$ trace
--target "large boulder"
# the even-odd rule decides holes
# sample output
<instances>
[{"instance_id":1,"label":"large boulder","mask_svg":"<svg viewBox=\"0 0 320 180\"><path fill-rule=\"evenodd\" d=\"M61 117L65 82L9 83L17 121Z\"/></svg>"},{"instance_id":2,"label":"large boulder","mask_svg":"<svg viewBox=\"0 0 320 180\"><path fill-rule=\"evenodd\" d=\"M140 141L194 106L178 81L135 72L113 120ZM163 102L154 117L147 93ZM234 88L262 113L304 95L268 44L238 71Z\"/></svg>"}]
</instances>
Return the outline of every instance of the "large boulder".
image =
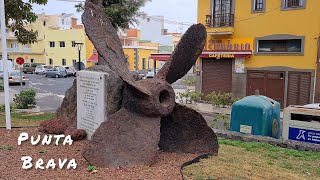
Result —
<instances>
[{"instance_id":1,"label":"large boulder","mask_svg":"<svg viewBox=\"0 0 320 180\"><path fill-rule=\"evenodd\" d=\"M64 135L68 136L69 135L70 135L72 140L74 141L78 141L84 139L86 136L86 131L82 129L68 128L70 129L68 129L64 131Z\"/></svg>"},{"instance_id":2,"label":"large boulder","mask_svg":"<svg viewBox=\"0 0 320 180\"><path fill-rule=\"evenodd\" d=\"M122 100L123 84L123 80L113 71L106 65L98 65L88 69L89 71L93 71L104 72L109 74L108 78L106 78L105 88L106 92L105 94L106 98L106 102L107 106L105 107L106 109L107 116L109 116L114 113L120 109ZM56 113L56 118L62 121L66 122L69 128L76 128L77 126L77 86L76 79L73 84L67 91L65 95L65 97L61 105L58 109Z\"/></svg>"},{"instance_id":3,"label":"large boulder","mask_svg":"<svg viewBox=\"0 0 320 180\"><path fill-rule=\"evenodd\" d=\"M41 123L38 129L41 132L48 134L55 134L60 135L58 134L63 134L68 127L67 123L64 121L54 119L50 119L52 120L45 121Z\"/></svg>"}]
</instances>

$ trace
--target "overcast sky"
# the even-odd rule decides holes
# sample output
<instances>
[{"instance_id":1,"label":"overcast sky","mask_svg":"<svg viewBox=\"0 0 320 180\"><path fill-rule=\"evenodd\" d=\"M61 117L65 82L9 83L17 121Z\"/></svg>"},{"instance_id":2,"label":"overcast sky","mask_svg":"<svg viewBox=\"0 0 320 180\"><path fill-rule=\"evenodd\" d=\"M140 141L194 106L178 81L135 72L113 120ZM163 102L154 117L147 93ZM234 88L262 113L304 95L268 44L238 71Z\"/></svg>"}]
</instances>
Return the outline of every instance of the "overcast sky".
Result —
<instances>
[{"instance_id":1,"label":"overcast sky","mask_svg":"<svg viewBox=\"0 0 320 180\"><path fill-rule=\"evenodd\" d=\"M181 22L196 23L197 11L197 0L153 0L147 3L146 6L140 9L149 15L163 15L166 20L176 21ZM82 15L76 12L74 5L78 3L60 1L56 0L49 0L47 5L44 6L34 5L33 9L35 13L55 14L68 13L72 13L76 15L79 19ZM180 32L181 30L180 25L165 24L165 27L172 31ZM183 31L185 31L187 27L183 26Z\"/></svg>"}]
</instances>

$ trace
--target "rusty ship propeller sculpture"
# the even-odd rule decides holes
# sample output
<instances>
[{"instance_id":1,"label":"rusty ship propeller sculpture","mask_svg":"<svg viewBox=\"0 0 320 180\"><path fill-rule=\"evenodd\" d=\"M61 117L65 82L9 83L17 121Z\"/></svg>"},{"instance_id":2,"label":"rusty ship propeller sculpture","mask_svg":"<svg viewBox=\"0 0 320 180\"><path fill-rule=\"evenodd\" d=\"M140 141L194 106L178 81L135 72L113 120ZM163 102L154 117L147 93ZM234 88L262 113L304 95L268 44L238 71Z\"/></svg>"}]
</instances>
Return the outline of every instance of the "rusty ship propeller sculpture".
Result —
<instances>
[{"instance_id":1,"label":"rusty ship propeller sculpture","mask_svg":"<svg viewBox=\"0 0 320 180\"><path fill-rule=\"evenodd\" d=\"M206 122L200 114L193 110L175 103L175 94L171 84L184 76L192 67L201 53L205 45L206 37L206 30L204 26L200 24L191 26L184 35L171 56L170 60L162 68L154 79L150 79L135 81L129 71L125 62L125 56L119 39L116 32L108 18L103 11L103 7L99 4L88 0L85 5L85 11L82 17L86 32L99 54L105 61L108 66L125 82L121 109L115 113L111 115L107 121L101 124L92 137L92 139L83 152L83 156L92 164L99 166L106 166L111 167L141 165L141 164L150 165L155 159L159 152L159 149L167 152L190 153L209 153L216 154L218 150L217 138L213 131L207 126Z\"/></svg>"}]
</instances>

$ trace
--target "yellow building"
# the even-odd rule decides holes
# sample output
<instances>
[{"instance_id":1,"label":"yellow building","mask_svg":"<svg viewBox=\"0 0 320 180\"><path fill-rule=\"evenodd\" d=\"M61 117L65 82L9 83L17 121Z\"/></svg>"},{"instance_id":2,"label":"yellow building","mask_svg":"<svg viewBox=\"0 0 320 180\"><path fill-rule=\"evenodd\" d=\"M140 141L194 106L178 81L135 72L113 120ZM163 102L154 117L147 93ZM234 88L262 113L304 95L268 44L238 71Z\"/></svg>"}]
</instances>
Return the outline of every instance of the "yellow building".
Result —
<instances>
[{"instance_id":1,"label":"yellow building","mask_svg":"<svg viewBox=\"0 0 320 180\"><path fill-rule=\"evenodd\" d=\"M320 33L320 18L317 7L320 7L320 1L291 0L198 0L198 23L206 24L207 32L207 42L205 50L201 55L200 68L198 89L207 94L213 91L230 92L239 97L254 94L255 90L259 90L260 94L268 96L280 102L283 107L294 104L300 105L315 102L320 102L320 79L317 75L318 51L319 47L318 44Z\"/></svg>"},{"instance_id":2,"label":"yellow building","mask_svg":"<svg viewBox=\"0 0 320 180\"><path fill-rule=\"evenodd\" d=\"M45 47L46 51L46 64L56 66L74 66L75 63L78 62L79 56L78 49L75 43L83 43L83 45L80 56L81 60L81 62L85 62L86 55L85 40L85 33L83 29L70 29L66 30L52 29L48 29L47 33L46 34L46 43Z\"/></svg>"},{"instance_id":3,"label":"yellow building","mask_svg":"<svg viewBox=\"0 0 320 180\"><path fill-rule=\"evenodd\" d=\"M24 58L26 63L44 63L45 61L45 52L44 47L45 39L44 41L45 35L44 33L46 28L43 23L43 19L37 19L34 23L26 25L26 29L33 29L34 31L38 31L38 35L37 42L33 44L21 45L23 44L18 43L17 38L13 35L15 34L8 29L7 30L6 36L7 40L6 42L7 46L7 50L9 58L7 58L11 60L15 63L16 58L18 57L22 57ZM0 54L2 50L1 44L0 45Z\"/></svg>"},{"instance_id":4,"label":"yellow building","mask_svg":"<svg viewBox=\"0 0 320 180\"><path fill-rule=\"evenodd\" d=\"M151 54L153 53L157 53L158 51L158 44L145 41L141 42L140 41L140 31L136 29L130 29L125 32L119 33L119 37L123 47L124 53L127 59L128 65L129 70L133 70L146 71L153 68L154 66L154 61L150 59ZM86 36L85 45L86 43L86 67L90 67L98 63L98 56L93 44ZM157 62L158 66L159 68L159 62Z\"/></svg>"},{"instance_id":5,"label":"yellow building","mask_svg":"<svg viewBox=\"0 0 320 180\"><path fill-rule=\"evenodd\" d=\"M83 26L77 24L77 19L71 14L51 15L39 14L37 20L31 24L25 25L26 29L33 29L34 31L38 31L38 35L37 42L33 44L23 45L18 43L17 38L15 37L13 32L7 31L7 47L9 58L15 62L16 57L23 57L26 63L41 63L49 65L58 66L73 66L75 62L78 62L79 53L77 48L74 43L85 43L85 34ZM84 45L81 52L81 59L84 63L86 55L85 49L85 45Z\"/></svg>"}]
</instances>

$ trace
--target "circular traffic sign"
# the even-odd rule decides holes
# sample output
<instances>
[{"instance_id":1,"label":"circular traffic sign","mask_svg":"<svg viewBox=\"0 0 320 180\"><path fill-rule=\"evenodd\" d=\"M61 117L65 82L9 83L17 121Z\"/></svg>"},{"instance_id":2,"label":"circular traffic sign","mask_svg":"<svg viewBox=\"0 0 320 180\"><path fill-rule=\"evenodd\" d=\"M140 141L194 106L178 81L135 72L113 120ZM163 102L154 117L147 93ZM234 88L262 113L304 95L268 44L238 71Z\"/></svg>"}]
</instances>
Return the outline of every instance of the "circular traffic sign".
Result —
<instances>
[{"instance_id":1,"label":"circular traffic sign","mask_svg":"<svg viewBox=\"0 0 320 180\"><path fill-rule=\"evenodd\" d=\"M16 63L19 65L23 65L24 63L24 58L20 57L19 56L16 60Z\"/></svg>"}]
</instances>

